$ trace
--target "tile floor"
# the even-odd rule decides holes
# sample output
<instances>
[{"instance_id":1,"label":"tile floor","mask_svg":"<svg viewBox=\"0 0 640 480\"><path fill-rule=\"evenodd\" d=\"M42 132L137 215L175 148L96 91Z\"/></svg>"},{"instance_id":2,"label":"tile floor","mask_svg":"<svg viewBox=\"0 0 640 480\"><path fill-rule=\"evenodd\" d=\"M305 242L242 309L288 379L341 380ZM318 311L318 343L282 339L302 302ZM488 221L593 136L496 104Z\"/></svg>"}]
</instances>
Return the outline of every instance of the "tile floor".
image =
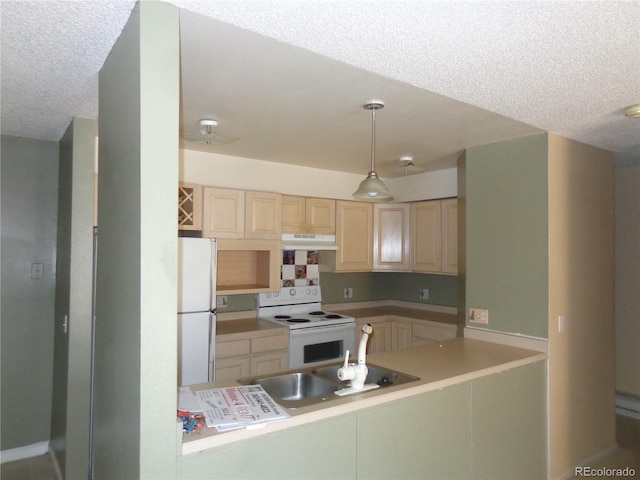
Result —
<instances>
[{"instance_id":1,"label":"tile floor","mask_svg":"<svg viewBox=\"0 0 640 480\"><path fill-rule=\"evenodd\" d=\"M592 467L597 468L621 468L630 467L636 470L636 478L640 478L640 420L624 416L616 415L616 435L619 448L614 452ZM0 480L56 480L53 466L48 454L40 456L7 463L0 465ZM577 479L586 477L571 477Z\"/></svg>"}]
</instances>

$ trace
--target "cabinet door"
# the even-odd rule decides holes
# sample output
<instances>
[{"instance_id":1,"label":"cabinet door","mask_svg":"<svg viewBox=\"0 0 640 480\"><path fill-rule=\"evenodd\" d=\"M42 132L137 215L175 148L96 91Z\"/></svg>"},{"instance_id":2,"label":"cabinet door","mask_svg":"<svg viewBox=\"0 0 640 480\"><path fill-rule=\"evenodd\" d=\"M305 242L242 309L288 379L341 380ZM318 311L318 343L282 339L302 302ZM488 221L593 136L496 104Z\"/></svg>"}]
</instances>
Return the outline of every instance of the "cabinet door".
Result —
<instances>
[{"instance_id":1,"label":"cabinet door","mask_svg":"<svg viewBox=\"0 0 640 480\"><path fill-rule=\"evenodd\" d=\"M336 233L336 201L331 199L317 198L306 198L306 206L305 210L306 222L306 232L302 233L323 234L332 235Z\"/></svg>"},{"instance_id":2,"label":"cabinet door","mask_svg":"<svg viewBox=\"0 0 640 480\"><path fill-rule=\"evenodd\" d=\"M281 239L281 194L270 192L258 192L246 191L245 232L245 239L262 239L277 240Z\"/></svg>"},{"instance_id":3,"label":"cabinet door","mask_svg":"<svg viewBox=\"0 0 640 480\"><path fill-rule=\"evenodd\" d=\"M369 203L346 201L336 201L336 240L338 244L338 249L336 255L336 271L371 271L373 266L373 228L372 224L373 216L373 205Z\"/></svg>"},{"instance_id":4,"label":"cabinet door","mask_svg":"<svg viewBox=\"0 0 640 480\"><path fill-rule=\"evenodd\" d=\"M306 217L305 204L306 206L305 197L282 195L282 233L309 233L304 231L306 226L305 221Z\"/></svg>"},{"instance_id":5,"label":"cabinet door","mask_svg":"<svg viewBox=\"0 0 640 480\"><path fill-rule=\"evenodd\" d=\"M251 376L271 374L288 369L288 352L275 352L273 353L267 353L255 355L252 355L251 360Z\"/></svg>"},{"instance_id":6,"label":"cabinet door","mask_svg":"<svg viewBox=\"0 0 640 480\"><path fill-rule=\"evenodd\" d=\"M412 231L411 252L411 270L418 272L440 272L442 262L441 239L441 208L440 201L417 202L411 205L411 227Z\"/></svg>"},{"instance_id":7,"label":"cabinet door","mask_svg":"<svg viewBox=\"0 0 640 480\"><path fill-rule=\"evenodd\" d=\"M225 189L209 187L205 187L203 191L204 198L203 215L203 237L239 239L244 238L245 230L245 193L241 190Z\"/></svg>"},{"instance_id":8,"label":"cabinet door","mask_svg":"<svg viewBox=\"0 0 640 480\"><path fill-rule=\"evenodd\" d=\"M424 324L414 323L412 326L412 346L417 346L436 342L440 342L450 340L456 337L456 328L442 328Z\"/></svg>"},{"instance_id":9,"label":"cabinet door","mask_svg":"<svg viewBox=\"0 0 640 480\"><path fill-rule=\"evenodd\" d=\"M393 322L391 325L392 350L396 350L401 349L412 347L411 325L397 322Z\"/></svg>"},{"instance_id":10,"label":"cabinet door","mask_svg":"<svg viewBox=\"0 0 640 480\"><path fill-rule=\"evenodd\" d=\"M369 337L367 348L367 354L381 353L391 350L391 337L392 335L390 322L373 323L373 332ZM362 325L358 325L356 332L356 347L358 346L361 333ZM357 356L357 351L351 354L351 356Z\"/></svg>"},{"instance_id":11,"label":"cabinet door","mask_svg":"<svg viewBox=\"0 0 640 480\"><path fill-rule=\"evenodd\" d=\"M458 216L457 199L442 200L442 273L457 274L458 270L458 229L457 220Z\"/></svg>"},{"instance_id":12,"label":"cabinet door","mask_svg":"<svg viewBox=\"0 0 640 480\"><path fill-rule=\"evenodd\" d=\"M230 380L236 380L250 375L250 356L246 355L247 356L232 357L217 359L215 363L215 381Z\"/></svg>"},{"instance_id":13,"label":"cabinet door","mask_svg":"<svg viewBox=\"0 0 640 480\"><path fill-rule=\"evenodd\" d=\"M202 186L195 184L180 183L178 190L178 230L202 230Z\"/></svg>"},{"instance_id":14,"label":"cabinet door","mask_svg":"<svg viewBox=\"0 0 640 480\"><path fill-rule=\"evenodd\" d=\"M410 204L392 204L388 205L374 204L374 251L373 264L375 270L409 270L410 266Z\"/></svg>"}]
</instances>

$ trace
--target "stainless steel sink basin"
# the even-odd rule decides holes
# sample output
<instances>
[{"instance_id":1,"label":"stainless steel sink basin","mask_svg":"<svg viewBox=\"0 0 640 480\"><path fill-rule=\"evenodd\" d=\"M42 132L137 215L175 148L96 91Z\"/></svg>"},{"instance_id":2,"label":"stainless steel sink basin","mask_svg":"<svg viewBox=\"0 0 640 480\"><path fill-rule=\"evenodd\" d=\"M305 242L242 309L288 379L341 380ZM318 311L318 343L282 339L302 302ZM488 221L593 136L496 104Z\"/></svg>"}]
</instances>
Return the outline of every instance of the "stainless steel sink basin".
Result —
<instances>
[{"instance_id":1,"label":"stainless steel sink basin","mask_svg":"<svg viewBox=\"0 0 640 480\"><path fill-rule=\"evenodd\" d=\"M341 388L340 385L327 379L304 372L298 372L255 379L250 382L252 384L260 384L272 397L282 401L289 401L298 402L309 398L322 397L332 393Z\"/></svg>"},{"instance_id":2,"label":"stainless steel sink basin","mask_svg":"<svg viewBox=\"0 0 640 480\"><path fill-rule=\"evenodd\" d=\"M299 371L277 374L268 376L247 378L238 380L238 383L245 385L260 385L277 403L286 408L294 409L339 398L333 393L344 387L348 387L351 382L340 382L337 376L337 371L341 364L337 364L311 368L306 368ZM373 365L368 365L369 372L365 383L376 383L382 387L398 385L418 380L420 378Z\"/></svg>"},{"instance_id":3,"label":"stainless steel sink basin","mask_svg":"<svg viewBox=\"0 0 640 480\"><path fill-rule=\"evenodd\" d=\"M365 382L367 384L371 383L380 385L382 387L403 384L418 380L418 377L413 376L399 372L374 365L368 364L368 373ZM313 373L321 377L329 379L337 379L337 371L341 365L330 365L332 366L321 367L314 369ZM351 382L343 382L348 385Z\"/></svg>"}]
</instances>

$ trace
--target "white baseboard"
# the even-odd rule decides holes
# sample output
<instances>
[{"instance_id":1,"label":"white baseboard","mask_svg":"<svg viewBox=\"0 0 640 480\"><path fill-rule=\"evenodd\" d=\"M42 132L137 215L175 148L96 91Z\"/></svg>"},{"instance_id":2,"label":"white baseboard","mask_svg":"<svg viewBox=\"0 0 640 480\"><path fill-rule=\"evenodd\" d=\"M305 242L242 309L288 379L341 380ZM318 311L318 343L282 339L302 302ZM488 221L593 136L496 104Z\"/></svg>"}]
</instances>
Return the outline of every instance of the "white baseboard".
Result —
<instances>
[{"instance_id":1,"label":"white baseboard","mask_svg":"<svg viewBox=\"0 0 640 480\"><path fill-rule=\"evenodd\" d=\"M464 329L464 337L467 338L501 344L541 352L548 353L548 339L512 334L467 326Z\"/></svg>"},{"instance_id":2,"label":"white baseboard","mask_svg":"<svg viewBox=\"0 0 640 480\"><path fill-rule=\"evenodd\" d=\"M572 478L576 475L576 467L588 467L598 463L613 453L618 449L618 445L614 444L599 452L590 457L574 467L569 470L562 475L556 478L556 480L566 480Z\"/></svg>"},{"instance_id":3,"label":"white baseboard","mask_svg":"<svg viewBox=\"0 0 640 480\"><path fill-rule=\"evenodd\" d=\"M640 398L638 398L618 393L616 396L616 413L622 415L634 418L640 420Z\"/></svg>"},{"instance_id":4,"label":"white baseboard","mask_svg":"<svg viewBox=\"0 0 640 480\"><path fill-rule=\"evenodd\" d=\"M51 459L53 466L56 480L64 480L60 466L60 465L54 451L52 446L50 444L49 449L49 455Z\"/></svg>"},{"instance_id":5,"label":"white baseboard","mask_svg":"<svg viewBox=\"0 0 640 480\"><path fill-rule=\"evenodd\" d=\"M49 441L45 441L34 444L16 448L2 451L0 451L0 463L4 463L47 454L49 450Z\"/></svg>"}]
</instances>

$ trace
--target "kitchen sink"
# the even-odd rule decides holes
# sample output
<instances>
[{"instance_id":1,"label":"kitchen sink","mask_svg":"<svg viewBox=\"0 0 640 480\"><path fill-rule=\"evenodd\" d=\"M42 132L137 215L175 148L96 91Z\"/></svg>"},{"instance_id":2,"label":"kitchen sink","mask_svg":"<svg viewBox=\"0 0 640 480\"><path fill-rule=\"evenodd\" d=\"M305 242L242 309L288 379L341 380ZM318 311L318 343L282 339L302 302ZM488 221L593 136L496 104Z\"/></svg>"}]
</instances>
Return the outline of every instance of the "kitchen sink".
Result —
<instances>
[{"instance_id":1,"label":"kitchen sink","mask_svg":"<svg viewBox=\"0 0 640 480\"><path fill-rule=\"evenodd\" d=\"M368 364L368 371L365 384L377 384L382 387L395 385L399 385L419 380L418 377L413 376L399 372L374 365ZM331 379L337 379L337 371L342 365L330 365L332 366L321 367L314 369L313 373L321 377ZM348 386L350 382L343 382L344 386Z\"/></svg>"},{"instance_id":2,"label":"kitchen sink","mask_svg":"<svg viewBox=\"0 0 640 480\"><path fill-rule=\"evenodd\" d=\"M237 381L243 385L260 385L277 403L286 408L295 409L339 398L334 392L351 385L349 381L341 382L337 377L337 371L343 364L337 364L317 367L312 367L293 372L276 374L267 376L246 378ZM367 376L366 383L375 383L383 387L398 385L418 380L420 378L374 365L367 365L369 371Z\"/></svg>"}]
</instances>

